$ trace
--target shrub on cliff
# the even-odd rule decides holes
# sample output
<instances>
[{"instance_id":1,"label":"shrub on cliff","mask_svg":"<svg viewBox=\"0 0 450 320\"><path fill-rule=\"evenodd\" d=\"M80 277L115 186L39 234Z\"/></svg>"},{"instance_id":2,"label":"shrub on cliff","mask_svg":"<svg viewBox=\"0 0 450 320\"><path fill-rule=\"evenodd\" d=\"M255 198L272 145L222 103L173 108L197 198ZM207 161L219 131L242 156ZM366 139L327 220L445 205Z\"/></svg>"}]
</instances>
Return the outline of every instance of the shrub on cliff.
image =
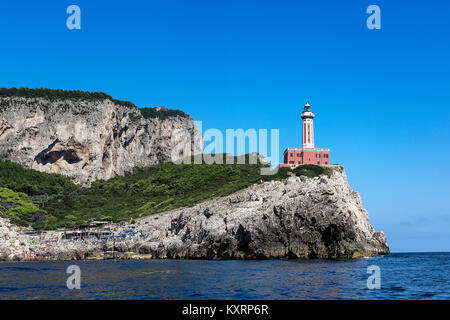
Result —
<instances>
[{"instance_id":1,"label":"shrub on cliff","mask_svg":"<svg viewBox=\"0 0 450 320\"><path fill-rule=\"evenodd\" d=\"M306 164L307 165L302 165L295 168L293 170L296 176L306 176L310 178L311 178L322 175L326 175L329 177L331 176L333 168L321 166L316 165Z\"/></svg>"},{"instance_id":2,"label":"shrub on cliff","mask_svg":"<svg viewBox=\"0 0 450 320\"><path fill-rule=\"evenodd\" d=\"M19 192L15 192L7 188L0 187L0 216L4 217L9 219L15 223L21 225L27 225L33 223L33 215L37 213L42 211L37 205L30 201L28 197L25 193Z\"/></svg>"},{"instance_id":3,"label":"shrub on cliff","mask_svg":"<svg viewBox=\"0 0 450 320\"><path fill-rule=\"evenodd\" d=\"M0 88L0 97L13 97L11 96L30 98L43 98L51 100L66 99L81 99L85 100L96 101L108 99L112 101L117 104L126 106L130 108L137 108L134 104L128 101L123 101L114 99L109 95L105 93L101 92L90 92L78 90L64 90L58 89L38 88L34 89L30 88Z\"/></svg>"},{"instance_id":4,"label":"shrub on cliff","mask_svg":"<svg viewBox=\"0 0 450 320\"><path fill-rule=\"evenodd\" d=\"M189 115L185 114L183 111L175 109L168 109L159 107L156 108L140 108L140 111L143 117L147 119L156 118L163 120L169 117L173 117L177 116L184 117L189 117Z\"/></svg>"}]
</instances>

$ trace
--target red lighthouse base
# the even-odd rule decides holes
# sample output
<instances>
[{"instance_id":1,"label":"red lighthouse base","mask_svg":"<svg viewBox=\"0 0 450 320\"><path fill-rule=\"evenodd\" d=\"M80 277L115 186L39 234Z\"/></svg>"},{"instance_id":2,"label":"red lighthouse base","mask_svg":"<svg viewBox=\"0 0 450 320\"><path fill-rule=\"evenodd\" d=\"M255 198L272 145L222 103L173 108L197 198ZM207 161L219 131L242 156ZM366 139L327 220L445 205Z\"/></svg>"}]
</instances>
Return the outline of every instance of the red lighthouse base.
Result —
<instances>
[{"instance_id":1,"label":"red lighthouse base","mask_svg":"<svg viewBox=\"0 0 450 320\"><path fill-rule=\"evenodd\" d=\"M325 165L330 165L330 149L323 149L313 148L309 149L297 148L287 148L284 152L284 163L279 165L281 167L293 167L304 164Z\"/></svg>"}]
</instances>

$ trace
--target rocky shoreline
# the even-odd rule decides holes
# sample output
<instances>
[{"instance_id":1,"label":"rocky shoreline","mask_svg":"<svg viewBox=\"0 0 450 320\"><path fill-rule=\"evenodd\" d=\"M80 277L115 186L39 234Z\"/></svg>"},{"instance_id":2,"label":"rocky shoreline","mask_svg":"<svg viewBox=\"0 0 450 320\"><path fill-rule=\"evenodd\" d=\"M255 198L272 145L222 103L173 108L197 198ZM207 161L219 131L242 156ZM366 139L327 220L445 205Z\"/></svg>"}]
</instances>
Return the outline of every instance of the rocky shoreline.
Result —
<instances>
[{"instance_id":1,"label":"rocky shoreline","mask_svg":"<svg viewBox=\"0 0 450 320\"><path fill-rule=\"evenodd\" d=\"M369 223L367 211L363 208L360 195L348 185L346 175L342 167L334 167L332 177L323 176L312 178L302 177L291 177L284 181L274 181L257 184L225 197L212 199L188 208L180 208L140 219L134 224L134 228L139 237L117 241L87 240L61 240L55 232L48 233L52 241L23 234L23 229L12 224L6 219L0 218L0 261L63 260L89 260L110 258L129 259L257 259L320 258L331 259L354 258L390 253L384 232L376 232Z\"/></svg>"}]
</instances>

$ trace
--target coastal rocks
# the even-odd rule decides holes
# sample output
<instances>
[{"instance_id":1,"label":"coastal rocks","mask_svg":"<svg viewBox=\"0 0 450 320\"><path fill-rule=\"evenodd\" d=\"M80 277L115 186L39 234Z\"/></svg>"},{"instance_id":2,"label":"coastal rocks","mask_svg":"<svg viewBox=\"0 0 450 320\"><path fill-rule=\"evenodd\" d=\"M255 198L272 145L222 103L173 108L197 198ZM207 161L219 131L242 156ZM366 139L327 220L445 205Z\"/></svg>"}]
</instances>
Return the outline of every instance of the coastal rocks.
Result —
<instances>
[{"instance_id":1,"label":"coastal rocks","mask_svg":"<svg viewBox=\"0 0 450 320\"><path fill-rule=\"evenodd\" d=\"M260 183L225 197L212 199L188 208L181 208L139 219L134 225L138 238L112 242L92 241L60 241L50 244L28 239L19 233L18 227L12 225L6 220L0 218L0 259L11 260L30 257L47 260L62 259L100 259L112 256L117 258L130 259L144 258L201 259L267 259L290 258L324 258L328 259L353 258L390 253L384 232L376 232L369 223L367 211L363 207L359 193L352 190L347 182L346 175L341 167L334 167L331 177L323 176L310 179L306 177L291 177L283 181L275 181Z\"/></svg>"},{"instance_id":2,"label":"coastal rocks","mask_svg":"<svg viewBox=\"0 0 450 320\"><path fill-rule=\"evenodd\" d=\"M135 168L170 161L176 146L182 143L189 143L191 152L195 154L202 152L202 137L190 116L172 115L163 118L157 117L145 118L137 108L120 104L109 99L99 100L61 99L12 97L0 97L0 156L21 164L26 167L49 173L57 173L71 177L74 182L86 186L95 180L111 178L116 175L121 175ZM186 142L186 136L191 138Z\"/></svg>"},{"instance_id":3,"label":"coastal rocks","mask_svg":"<svg viewBox=\"0 0 450 320\"><path fill-rule=\"evenodd\" d=\"M15 260L20 260L19 256L22 253L29 250L31 244L28 238L20 234L20 228L9 222L9 220L0 217L0 261Z\"/></svg>"},{"instance_id":4,"label":"coastal rocks","mask_svg":"<svg viewBox=\"0 0 450 320\"><path fill-rule=\"evenodd\" d=\"M189 208L183 208L142 219L139 223L140 230L144 236L144 240L138 251L158 258L248 259L287 258L350 258L390 253L383 232L376 232L369 223L367 211L362 207L360 194L350 189L344 171L335 170L330 178L323 176L319 178L291 177L284 181L273 181L253 186L226 197L213 199Z\"/></svg>"}]
</instances>

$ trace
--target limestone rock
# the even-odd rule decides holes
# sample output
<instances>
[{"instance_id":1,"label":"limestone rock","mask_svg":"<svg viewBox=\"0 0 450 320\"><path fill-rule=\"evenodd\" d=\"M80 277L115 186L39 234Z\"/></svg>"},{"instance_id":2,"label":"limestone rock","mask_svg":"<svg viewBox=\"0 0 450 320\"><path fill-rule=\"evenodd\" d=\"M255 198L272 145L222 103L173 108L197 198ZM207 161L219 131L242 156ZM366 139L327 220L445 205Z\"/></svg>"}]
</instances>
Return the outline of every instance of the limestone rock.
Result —
<instances>
[{"instance_id":1,"label":"limestone rock","mask_svg":"<svg viewBox=\"0 0 450 320\"><path fill-rule=\"evenodd\" d=\"M95 180L111 178L116 175L122 175L136 167L148 166L159 163L170 161L176 146L183 142L189 143L191 152L195 154L202 152L202 138L191 117L171 116L164 119L156 118L144 118L137 108L119 104L108 99L95 101L70 99L60 100L51 100L44 98L13 97L0 97L0 156L21 164L26 167L49 173L57 173L71 177L74 182L87 186ZM185 133L189 133L190 140L186 141Z\"/></svg>"}]
</instances>

